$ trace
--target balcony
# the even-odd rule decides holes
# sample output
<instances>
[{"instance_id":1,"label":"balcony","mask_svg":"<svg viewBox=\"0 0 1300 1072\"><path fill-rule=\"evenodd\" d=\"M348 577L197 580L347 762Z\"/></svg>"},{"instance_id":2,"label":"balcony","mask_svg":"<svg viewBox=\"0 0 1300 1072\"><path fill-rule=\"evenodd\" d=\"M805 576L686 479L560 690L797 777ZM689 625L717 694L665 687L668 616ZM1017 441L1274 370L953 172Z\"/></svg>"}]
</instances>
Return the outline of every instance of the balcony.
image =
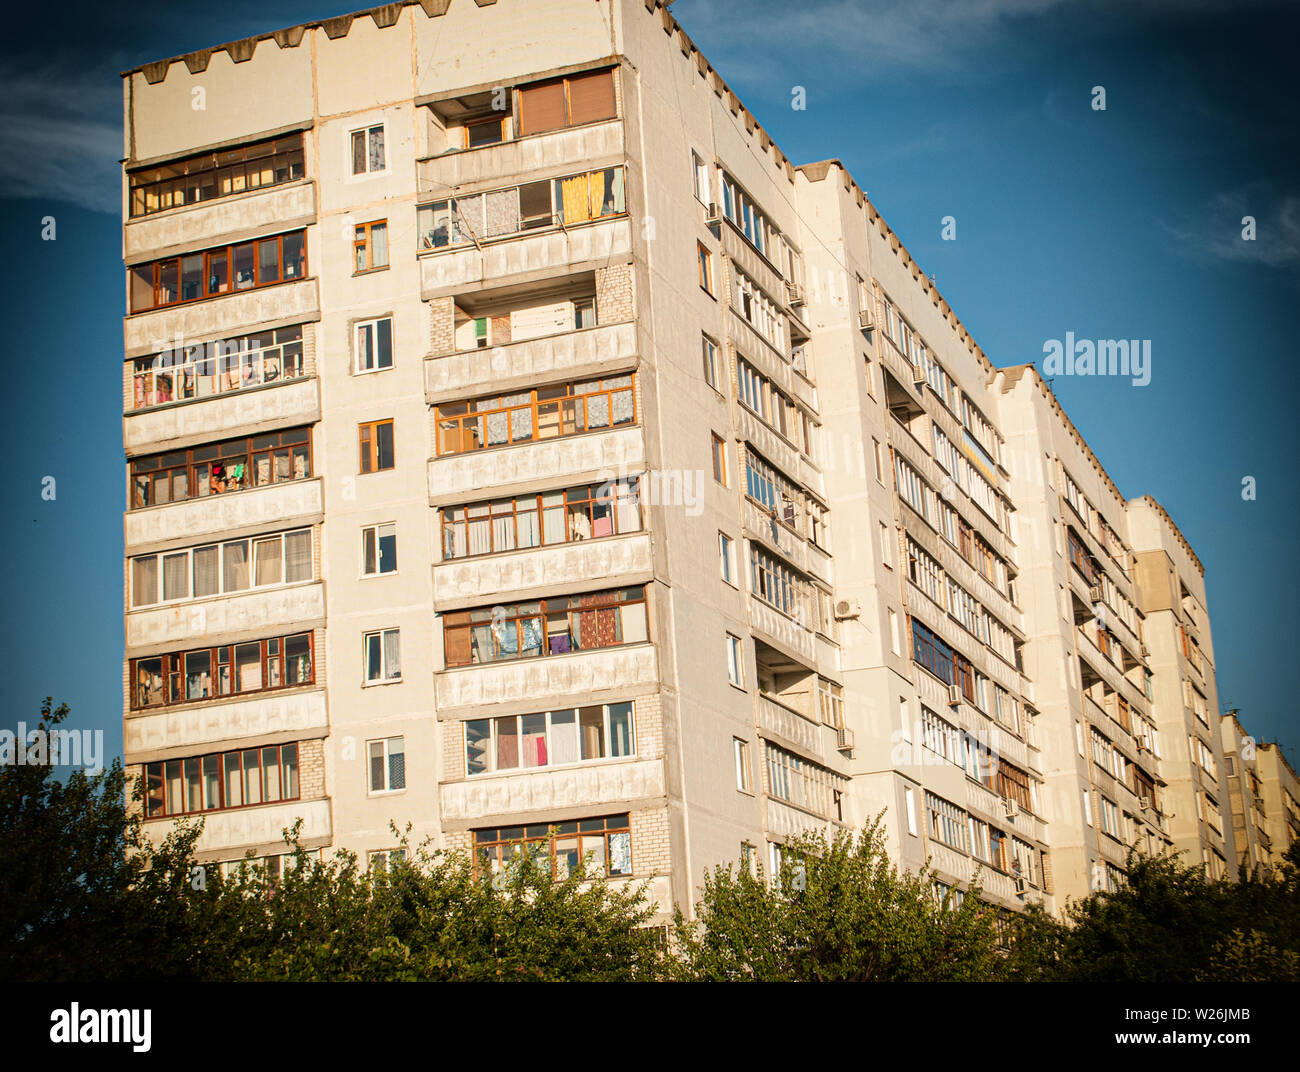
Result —
<instances>
[{"instance_id":1,"label":"balcony","mask_svg":"<svg viewBox=\"0 0 1300 1072\"><path fill-rule=\"evenodd\" d=\"M756 597L748 595L749 620L752 629L763 639L779 650L800 660L811 669L815 666L817 649L813 633Z\"/></svg>"},{"instance_id":2,"label":"balcony","mask_svg":"<svg viewBox=\"0 0 1300 1072\"><path fill-rule=\"evenodd\" d=\"M778 744L795 749L819 764L825 764L826 756L823 744L823 727L818 723L762 694L756 697L757 713L757 722L760 734L769 733L774 735Z\"/></svg>"},{"instance_id":3,"label":"balcony","mask_svg":"<svg viewBox=\"0 0 1300 1072\"><path fill-rule=\"evenodd\" d=\"M264 636L280 628L304 630L324 621L325 613L323 586L319 581L266 590L129 611L126 616L126 646L130 654L141 654L166 648L174 650L217 636L228 642Z\"/></svg>"},{"instance_id":4,"label":"balcony","mask_svg":"<svg viewBox=\"0 0 1300 1072\"><path fill-rule=\"evenodd\" d=\"M283 844L282 832L302 817L303 823L299 836L300 845L328 844L332 831L330 802L326 799L320 799L205 813L203 831L195 846L195 853L210 853ZM147 822L145 829L152 840L159 843L174 826L174 819Z\"/></svg>"},{"instance_id":5,"label":"balcony","mask_svg":"<svg viewBox=\"0 0 1300 1072\"><path fill-rule=\"evenodd\" d=\"M567 482L600 481L641 472L645 466L644 438L640 427L624 427L603 432L587 433L512 446L486 449L434 458L427 464L430 504L436 506L455 502L471 495L481 499L485 490L497 497L545 481L555 487Z\"/></svg>"},{"instance_id":6,"label":"balcony","mask_svg":"<svg viewBox=\"0 0 1300 1072\"><path fill-rule=\"evenodd\" d=\"M270 327L319 320L319 304L317 279L311 277L160 308L128 316L124 321L125 352L128 357L142 356L170 346L175 339L189 340L234 337Z\"/></svg>"},{"instance_id":7,"label":"balcony","mask_svg":"<svg viewBox=\"0 0 1300 1072\"><path fill-rule=\"evenodd\" d=\"M636 759L571 766L552 770L544 768L504 775L481 775L442 785L440 815L446 821L480 820L494 816L510 816L512 824L518 815L575 807L624 809L633 801L664 797L666 791L664 765L662 759Z\"/></svg>"},{"instance_id":8,"label":"balcony","mask_svg":"<svg viewBox=\"0 0 1300 1072\"><path fill-rule=\"evenodd\" d=\"M526 600L556 586L570 593L644 583L651 579L653 567L650 533L641 533L581 541L440 563L434 566L434 600L440 610L482 605L485 596L508 592L512 599Z\"/></svg>"},{"instance_id":9,"label":"balcony","mask_svg":"<svg viewBox=\"0 0 1300 1072\"><path fill-rule=\"evenodd\" d=\"M517 234L484 242L481 248L466 246L450 251L423 255L420 260L422 297L429 299L443 293L475 288L490 281L495 286L518 283L606 266L631 257L631 223L625 216L591 223L574 224L568 228Z\"/></svg>"},{"instance_id":10,"label":"balcony","mask_svg":"<svg viewBox=\"0 0 1300 1072\"><path fill-rule=\"evenodd\" d=\"M830 819L822 819L770 797L766 798L766 832L773 837L795 838L808 833L822 833L832 837L838 825Z\"/></svg>"},{"instance_id":11,"label":"balcony","mask_svg":"<svg viewBox=\"0 0 1300 1072\"><path fill-rule=\"evenodd\" d=\"M194 543L210 536L220 535L234 537L244 532L279 523L306 524L320 520L322 513L322 491L320 478L278 483L244 491L211 495L185 501L128 512L124 516L125 543L128 555L146 546L176 541Z\"/></svg>"},{"instance_id":12,"label":"balcony","mask_svg":"<svg viewBox=\"0 0 1300 1072\"><path fill-rule=\"evenodd\" d=\"M426 401L433 404L487 388L506 393L517 388L560 379L581 380L635 367L637 350L636 324L629 322L589 328L507 344L502 346L426 358Z\"/></svg>"},{"instance_id":13,"label":"balcony","mask_svg":"<svg viewBox=\"0 0 1300 1072\"><path fill-rule=\"evenodd\" d=\"M750 536L763 542L786 558L790 563L802 572L808 572L808 547L803 538L750 498L744 498L743 503L744 526Z\"/></svg>"},{"instance_id":14,"label":"balcony","mask_svg":"<svg viewBox=\"0 0 1300 1072\"><path fill-rule=\"evenodd\" d=\"M797 480L801 475L799 451L737 400L733 405L733 413L740 436L752 445L761 454L790 477Z\"/></svg>"},{"instance_id":15,"label":"balcony","mask_svg":"<svg viewBox=\"0 0 1300 1072\"><path fill-rule=\"evenodd\" d=\"M309 691L300 690L252 696L246 699L179 708L128 717L125 723L124 750L137 763L139 755L180 747L216 747L225 743L273 734L292 732L300 738L323 736L328 723L325 693L321 688L308 686Z\"/></svg>"},{"instance_id":16,"label":"balcony","mask_svg":"<svg viewBox=\"0 0 1300 1072\"><path fill-rule=\"evenodd\" d=\"M222 241L235 242L272 231L305 226L316 222L315 184L307 179L295 183L280 185L133 218L124 225L124 260L133 262L218 244Z\"/></svg>"},{"instance_id":17,"label":"balcony","mask_svg":"<svg viewBox=\"0 0 1300 1072\"><path fill-rule=\"evenodd\" d=\"M546 704L557 698L572 697L584 703L595 702L595 696L606 694L624 699L656 690L658 686L658 668L654 644L644 643L547 657L476 665L443 671L436 675L436 702L440 711L453 708L477 707L522 700Z\"/></svg>"},{"instance_id":18,"label":"balcony","mask_svg":"<svg viewBox=\"0 0 1300 1072\"><path fill-rule=\"evenodd\" d=\"M499 185L503 178L524 178L535 172L549 172L577 167L620 162L625 150L622 121L607 122L563 129L496 144L442 154L416 161L419 195L445 195L448 190L472 189L477 183Z\"/></svg>"}]
</instances>

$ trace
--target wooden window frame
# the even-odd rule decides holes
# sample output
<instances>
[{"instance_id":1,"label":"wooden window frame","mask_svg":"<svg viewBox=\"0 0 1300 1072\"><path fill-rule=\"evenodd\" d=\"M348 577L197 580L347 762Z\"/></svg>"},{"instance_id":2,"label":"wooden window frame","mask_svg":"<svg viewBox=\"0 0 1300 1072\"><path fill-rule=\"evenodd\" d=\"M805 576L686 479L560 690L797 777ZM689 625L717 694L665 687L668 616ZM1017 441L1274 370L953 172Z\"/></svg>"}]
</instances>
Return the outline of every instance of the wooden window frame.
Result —
<instances>
[{"instance_id":1,"label":"wooden window frame","mask_svg":"<svg viewBox=\"0 0 1300 1072\"><path fill-rule=\"evenodd\" d=\"M131 171L128 176L130 215L133 219L176 208L203 205L242 193L274 187L305 178L305 157L302 131L240 146L207 152L171 162ZM194 191L206 189L202 180L207 176L213 176L211 197L189 197ZM254 175L263 175L269 165L272 175L271 182L251 181ZM275 178L277 166L283 162L285 169L284 178ZM223 176L228 180L228 190L220 192ZM153 207L149 207L151 195L157 200ZM242 181L235 181L242 173Z\"/></svg>"},{"instance_id":2,"label":"wooden window frame","mask_svg":"<svg viewBox=\"0 0 1300 1072\"><path fill-rule=\"evenodd\" d=\"M129 307L131 315L225 296L306 279L309 271L307 230L302 229L269 235L131 266L128 270ZM183 262L196 257L201 259L200 293L196 297L181 298ZM252 248L252 285L238 287L234 282L235 252L246 247ZM295 237L301 237L301 272L290 277L285 276L284 240ZM151 304L142 306L135 305L133 277L149 269L153 299ZM276 278L264 281L260 250L264 243L276 242ZM161 301L163 275L169 265L175 265L175 285L177 297L171 301ZM214 289L213 260L222 260L225 281Z\"/></svg>"},{"instance_id":3,"label":"wooden window frame","mask_svg":"<svg viewBox=\"0 0 1300 1072\"><path fill-rule=\"evenodd\" d=\"M439 511L442 561L457 561L505 552L513 552L645 531L645 522L639 499L638 477L597 484L581 485L552 491L445 507ZM483 524L487 527L489 550L455 555L447 554L453 542L449 538L449 530L460 526L468 550L470 527L476 524ZM564 540L559 541L546 540L545 510L558 508L563 511ZM537 544L524 545L520 540L519 516L536 513ZM638 522L637 528L621 529L620 501L626 501L635 508ZM596 507L609 504L611 530L607 535L596 535L597 522ZM508 516L512 536L511 547L497 547L498 524ZM579 512L586 517L590 536L575 535L575 518ZM562 496L557 504L545 505L545 497L557 494ZM470 514L470 510L483 510L487 513ZM531 509L519 509L522 504L531 504ZM509 503L509 511L499 508Z\"/></svg>"},{"instance_id":4,"label":"wooden window frame","mask_svg":"<svg viewBox=\"0 0 1300 1072\"><path fill-rule=\"evenodd\" d=\"M635 585L572 596L558 597L446 613L442 614L444 659L447 668L490 665L653 642L647 585ZM644 606L646 638L642 640L616 640L610 643L574 646L574 634L581 631L584 615L615 612L616 632L621 631L623 607ZM486 654L477 645L474 631L488 626L489 650ZM551 651L551 639L562 635L568 638L568 648L558 651ZM565 634L549 630L559 614L564 616L566 627ZM538 636L535 648L530 645L526 623L534 623ZM448 654L451 650L468 652L468 658L463 661ZM506 635L513 637L513 652L502 644Z\"/></svg>"},{"instance_id":5,"label":"wooden window frame","mask_svg":"<svg viewBox=\"0 0 1300 1072\"><path fill-rule=\"evenodd\" d=\"M627 373L579 383L598 383L596 390L579 393L574 390L578 383L572 381L548 387L532 388L509 394L483 397L466 402L445 403L435 408L438 457L549 441L592 432L606 432L625 427L635 427L639 420L636 373ZM486 443L488 419L504 414L508 438L502 443ZM591 401L605 398L607 423L591 426ZM527 410L529 414L529 434L515 438L513 414ZM625 419L615 420L616 400L630 395L632 413ZM542 436L542 431L550 429L552 423L542 421L543 412L554 408L555 424L561 429L558 434ZM505 403L504 399L527 395L527 401ZM459 449L446 450L449 441L459 444ZM572 430L564 431L566 419L572 422Z\"/></svg>"},{"instance_id":6,"label":"wooden window frame","mask_svg":"<svg viewBox=\"0 0 1300 1072\"><path fill-rule=\"evenodd\" d=\"M392 417L369 422L363 422L358 425L359 465L359 475L370 475L376 473L393 471L396 467L395 421ZM379 430L385 426L391 429L392 441L392 465L380 467Z\"/></svg>"},{"instance_id":7,"label":"wooden window frame","mask_svg":"<svg viewBox=\"0 0 1300 1072\"><path fill-rule=\"evenodd\" d=\"M518 100L515 112L519 118L518 128L520 137L526 137L605 122L613 121L619 117L618 102L618 88L615 78L615 67L578 71L560 78L546 79L519 86L516 90ZM571 90L572 81L608 73L610 80L610 93L614 114L574 123L573 116ZM527 91L558 85L562 86L564 101L564 122L559 125L536 129L525 129L526 123L524 104Z\"/></svg>"},{"instance_id":8,"label":"wooden window frame","mask_svg":"<svg viewBox=\"0 0 1300 1072\"><path fill-rule=\"evenodd\" d=\"M717 296L714 285L713 254L702 241L697 240L697 257L700 288L708 295L716 300Z\"/></svg>"},{"instance_id":9,"label":"wooden window frame","mask_svg":"<svg viewBox=\"0 0 1300 1072\"><path fill-rule=\"evenodd\" d=\"M313 629L303 632L227 645L185 649L158 655L136 657L129 661L128 676L130 693L129 706L131 710L151 710L221 700L292 688L308 687L316 684L315 635ZM207 697L188 699L185 680L187 656L207 655L214 686ZM240 690L234 649L250 643L259 644L260 687ZM305 637L307 641L307 680L289 682L287 642ZM150 673L143 664L158 662L158 688L161 698L155 702L146 702L143 697L153 690L145 688L141 673ZM229 669L230 690L225 693L219 689L222 668ZM279 685L270 684L273 668L278 668Z\"/></svg>"},{"instance_id":10,"label":"wooden window frame","mask_svg":"<svg viewBox=\"0 0 1300 1072\"><path fill-rule=\"evenodd\" d=\"M301 742L286 742L278 745L263 745L152 762L144 765L142 775L146 789L145 820L203 814L215 811L230 811L302 800L302 767ZM187 807L173 808L168 787L172 780L167 775L168 766L179 763L181 780L180 793L184 798L186 790L186 766L197 762L202 795L204 774L207 760L216 760L218 775L218 806L193 809ZM236 768L239 772L242 801L245 773L249 768L244 765L244 758L249 752L256 753L259 800L253 803L227 804L228 786L228 757L238 757ZM276 769L280 783L277 798L269 801L266 794L267 768L265 753L275 749ZM291 750L297 791L292 796L286 795L285 750ZM149 789L156 775L162 794L162 805L155 810L155 800Z\"/></svg>"},{"instance_id":11,"label":"wooden window frame","mask_svg":"<svg viewBox=\"0 0 1300 1072\"><path fill-rule=\"evenodd\" d=\"M711 446L713 475L716 483L724 487L730 487L729 478L726 441L715 432L711 432Z\"/></svg>"},{"instance_id":12,"label":"wooden window frame","mask_svg":"<svg viewBox=\"0 0 1300 1072\"><path fill-rule=\"evenodd\" d=\"M582 848L583 839L601 837L604 841L605 872L607 877L624 877L634 875L630 815L625 813L556 823L532 824L474 830L474 872L477 877L485 871L493 874L497 869L493 864L503 867L515 855L514 851L502 852L517 846L527 853L533 845L543 849L536 857L548 862L552 877L559 877L557 841L578 838L580 863L586 859L586 850ZM625 835L627 840L629 871L615 873L610 871L610 837ZM521 831L521 835L507 836L507 831Z\"/></svg>"},{"instance_id":13,"label":"wooden window frame","mask_svg":"<svg viewBox=\"0 0 1300 1072\"><path fill-rule=\"evenodd\" d=\"M313 466L311 426L303 426L279 432L245 437L132 459L128 471L128 512L200 499L212 498L235 491L244 491L312 478ZM288 451L291 470L297 449L304 446L306 450L305 473L301 476L292 475L282 480L275 478L274 455L280 451ZM211 472L214 464L244 466L238 487L216 488L216 479ZM167 502L142 501L140 478L148 479L151 490L160 478L166 481L169 489ZM257 483L253 475L259 460L269 458L271 478L267 483ZM184 477L186 494L179 498L172 495L178 474ZM208 472L209 491L204 495L198 492L205 468ZM196 459L195 455L217 450L215 455ZM273 438L279 441L270 445L264 441ZM300 433L301 439L284 438ZM169 458L175 459L171 465L162 464Z\"/></svg>"},{"instance_id":14,"label":"wooden window frame","mask_svg":"<svg viewBox=\"0 0 1300 1072\"><path fill-rule=\"evenodd\" d=\"M127 411L135 411L193 401L305 377L307 373L303 349L302 325L295 325L228 341L216 341L184 347L179 361L174 351L164 351L149 357L132 359L132 402ZM271 336L270 343L252 349L246 344ZM199 386L203 381L212 390L200 391Z\"/></svg>"},{"instance_id":15,"label":"wooden window frame","mask_svg":"<svg viewBox=\"0 0 1300 1072\"><path fill-rule=\"evenodd\" d=\"M391 265L389 260L379 263L374 262L375 247L374 232L382 227L386 240L386 251L391 257L391 244L388 240L388 219L384 218L354 225L353 254L353 276L386 269Z\"/></svg>"}]
</instances>

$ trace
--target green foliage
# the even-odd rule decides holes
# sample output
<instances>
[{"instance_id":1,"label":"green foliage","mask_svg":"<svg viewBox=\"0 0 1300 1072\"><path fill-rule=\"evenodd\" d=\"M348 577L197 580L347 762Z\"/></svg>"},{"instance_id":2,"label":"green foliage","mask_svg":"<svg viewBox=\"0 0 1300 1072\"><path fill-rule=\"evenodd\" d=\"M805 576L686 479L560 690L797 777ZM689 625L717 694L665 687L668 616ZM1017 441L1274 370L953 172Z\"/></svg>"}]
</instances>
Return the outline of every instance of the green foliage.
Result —
<instances>
[{"instance_id":1,"label":"green foliage","mask_svg":"<svg viewBox=\"0 0 1300 1072\"><path fill-rule=\"evenodd\" d=\"M1007 915L983 903L976 884L959 904L936 895L933 872L902 872L887 859L880 817L857 835L808 836L790 845L776 881L726 866L708 872L693 921L676 908L671 952L661 941L645 889L574 874L559 880L523 853L494 881L485 881L468 857L407 843L409 834L393 829L406 857L386 872L366 871L346 850L322 861L297 848L298 827L284 833L297 864L276 881L249 865L226 877L213 865L195 872L194 851L203 823L179 821L159 846L144 837L140 786L128 808L125 774L118 763L93 777L77 770L61 782L48 765L0 767L0 979L50 981L173 979L214 980L454 980L1055 981L1300 981L1300 842L1277 870L1216 882L1168 857L1130 857L1126 884L1073 903L1059 921L1035 906ZM39 725L48 731L69 714L46 700Z\"/></svg>"},{"instance_id":2,"label":"green foliage","mask_svg":"<svg viewBox=\"0 0 1300 1072\"><path fill-rule=\"evenodd\" d=\"M880 818L854 837L840 832L834 839L810 835L793 844L776 883L731 868L716 868L706 876L704 894L692 924L677 912L675 931L680 954L677 977L707 980L807 981L968 981L1002 978L1004 958L999 951L994 909L980 903L978 888L971 890L959 906L936 895L931 872L901 872L887 859Z\"/></svg>"}]
</instances>

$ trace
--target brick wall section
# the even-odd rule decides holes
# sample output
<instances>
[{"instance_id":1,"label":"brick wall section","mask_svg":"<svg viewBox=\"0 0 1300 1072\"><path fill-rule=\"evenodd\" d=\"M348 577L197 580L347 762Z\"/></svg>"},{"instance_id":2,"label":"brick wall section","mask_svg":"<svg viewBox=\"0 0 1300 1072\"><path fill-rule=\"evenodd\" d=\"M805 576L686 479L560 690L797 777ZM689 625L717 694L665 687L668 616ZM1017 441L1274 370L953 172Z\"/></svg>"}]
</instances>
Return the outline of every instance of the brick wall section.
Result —
<instances>
[{"instance_id":1,"label":"brick wall section","mask_svg":"<svg viewBox=\"0 0 1300 1072\"><path fill-rule=\"evenodd\" d=\"M441 740L441 763L439 775L442 781L460 780L466 776L463 742L463 721L448 721L439 724L438 729Z\"/></svg>"},{"instance_id":2,"label":"brick wall section","mask_svg":"<svg viewBox=\"0 0 1300 1072\"><path fill-rule=\"evenodd\" d=\"M321 738L299 742L299 778L300 800L317 800L326 796L324 742Z\"/></svg>"},{"instance_id":3,"label":"brick wall section","mask_svg":"<svg viewBox=\"0 0 1300 1072\"><path fill-rule=\"evenodd\" d=\"M622 264L597 269L595 273L597 324L606 324L630 321L634 317L633 269L631 264Z\"/></svg>"},{"instance_id":4,"label":"brick wall section","mask_svg":"<svg viewBox=\"0 0 1300 1072\"><path fill-rule=\"evenodd\" d=\"M443 847L450 853L462 853L467 855L472 851L473 837L469 831L458 831L443 834Z\"/></svg>"},{"instance_id":5,"label":"brick wall section","mask_svg":"<svg viewBox=\"0 0 1300 1072\"><path fill-rule=\"evenodd\" d=\"M454 299L450 296L428 300L430 315L430 353L435 356L452 353L454 349Z\"/></svg>"},{"instance_id":6,"label":"brick wall section","mask_svg":"<svg viewBox=\"0 0 1300 1072\"><path fill-rule=\"evenodd\" d=\"M667 875L671 870L670 831L667 807L649 810L635 811L630 814L631 837L634 875L646 876L652 873Z\"/></svg>"}]
</instances>

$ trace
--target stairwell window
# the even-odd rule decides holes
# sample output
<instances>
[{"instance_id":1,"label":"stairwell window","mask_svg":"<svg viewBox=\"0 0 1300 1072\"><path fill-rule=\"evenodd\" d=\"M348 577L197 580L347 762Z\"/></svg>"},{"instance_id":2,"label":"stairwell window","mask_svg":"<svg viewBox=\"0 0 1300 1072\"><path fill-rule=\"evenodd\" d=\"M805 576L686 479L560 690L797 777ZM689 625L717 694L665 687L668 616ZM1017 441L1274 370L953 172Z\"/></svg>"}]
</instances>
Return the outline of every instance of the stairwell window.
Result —
<instances>
[{"instance_id":1,"label":"stairwell window","mask_svg":"<svg viewBox=\"0 0 1300 1072\"><path fill-rule=\"evenodd\" d=\"M711 296L716 297L713 274L712 254L702 242L697 241L697 253L699 284L704 291Z\"/></svg>"},{"instance_id":2,"label":"stairwell window","mask_svg":"<svg viewBox=\"0 0 1300 1072\"><path fill-rule=\"evenodd\" d=\"M387 170L384 126L381 124L364 128L350 132L351 172L353 176L382 173Z\"/></svg>"},{"instance_id":3,"label":"stairwell window","mask_svg":"<svg viewBox=\"0 0 1300 1072\"><path fill-rule=\"evenodd\" d=\"M394 438L394 422L390 420L364 423L359 426L360 474L366 474L393 469L395 465Z\"/></svg>"},{"instance_id":4,"label":"stairwell window","mask_svg":"<svg viewBox=\"0 0 1300 1072\"><path fill-rule=\"evenodd\" d=\"M733 634L726 633L726 643L728 666L728 680L732 685L742 689L745 687L744 680L744 653L742 641Z\"/></svg>"},{"instance_id":5,"label":"stairwell window","mask_svg":"<svg viewBox=\"0 0 1300 1072\"><path fill-rule=\"evenodd\" d=\"M388 267L389 263L387 220L381 220L356 225L354 229L354 275L365 272Z\"/></svg>"},{"instance_id":6,"label":"stairwell window","mask_svg":"<svg viewBox=\"0 0 1300 1072\"><path fill-rule=\"evenodd\" d=\"M355 369L358 374L393 368L392 331L392 318L386 317L378 319L359 322L355 326Z\"/></svg>"},{"instance_id":7,"label":"stairwell window","mask_svg":"<svg viewBox=\"0 0 1300 1072\"><path fill-rule=\"evenodd\" d=\"M400 736L367 742L368 754L368 791L372 794L400 791L406 789L404 738Z\"/></svg>"},{"instance_id":8,"label":"stairwell window","mask_svg":"<svg viewBox=\"0 0 1300 1072\"><path fill-rule=\"evenodd\" d=\"M401 679L400 643L400 631L396 629L381 630L363 634L363 655L365 674L365 680L367 684Z\"/></svg>"},{"instance_id":9,"label":"stairwell window","mask_svg":"<svg viewBox=\"0 0 1300 1072\"><path fill-rule=\"evenodd\" d=\"M390 523L362 528L363 576L375 576L395 572L397 568L395 525Z\"/></svg>"}]
</instances>

